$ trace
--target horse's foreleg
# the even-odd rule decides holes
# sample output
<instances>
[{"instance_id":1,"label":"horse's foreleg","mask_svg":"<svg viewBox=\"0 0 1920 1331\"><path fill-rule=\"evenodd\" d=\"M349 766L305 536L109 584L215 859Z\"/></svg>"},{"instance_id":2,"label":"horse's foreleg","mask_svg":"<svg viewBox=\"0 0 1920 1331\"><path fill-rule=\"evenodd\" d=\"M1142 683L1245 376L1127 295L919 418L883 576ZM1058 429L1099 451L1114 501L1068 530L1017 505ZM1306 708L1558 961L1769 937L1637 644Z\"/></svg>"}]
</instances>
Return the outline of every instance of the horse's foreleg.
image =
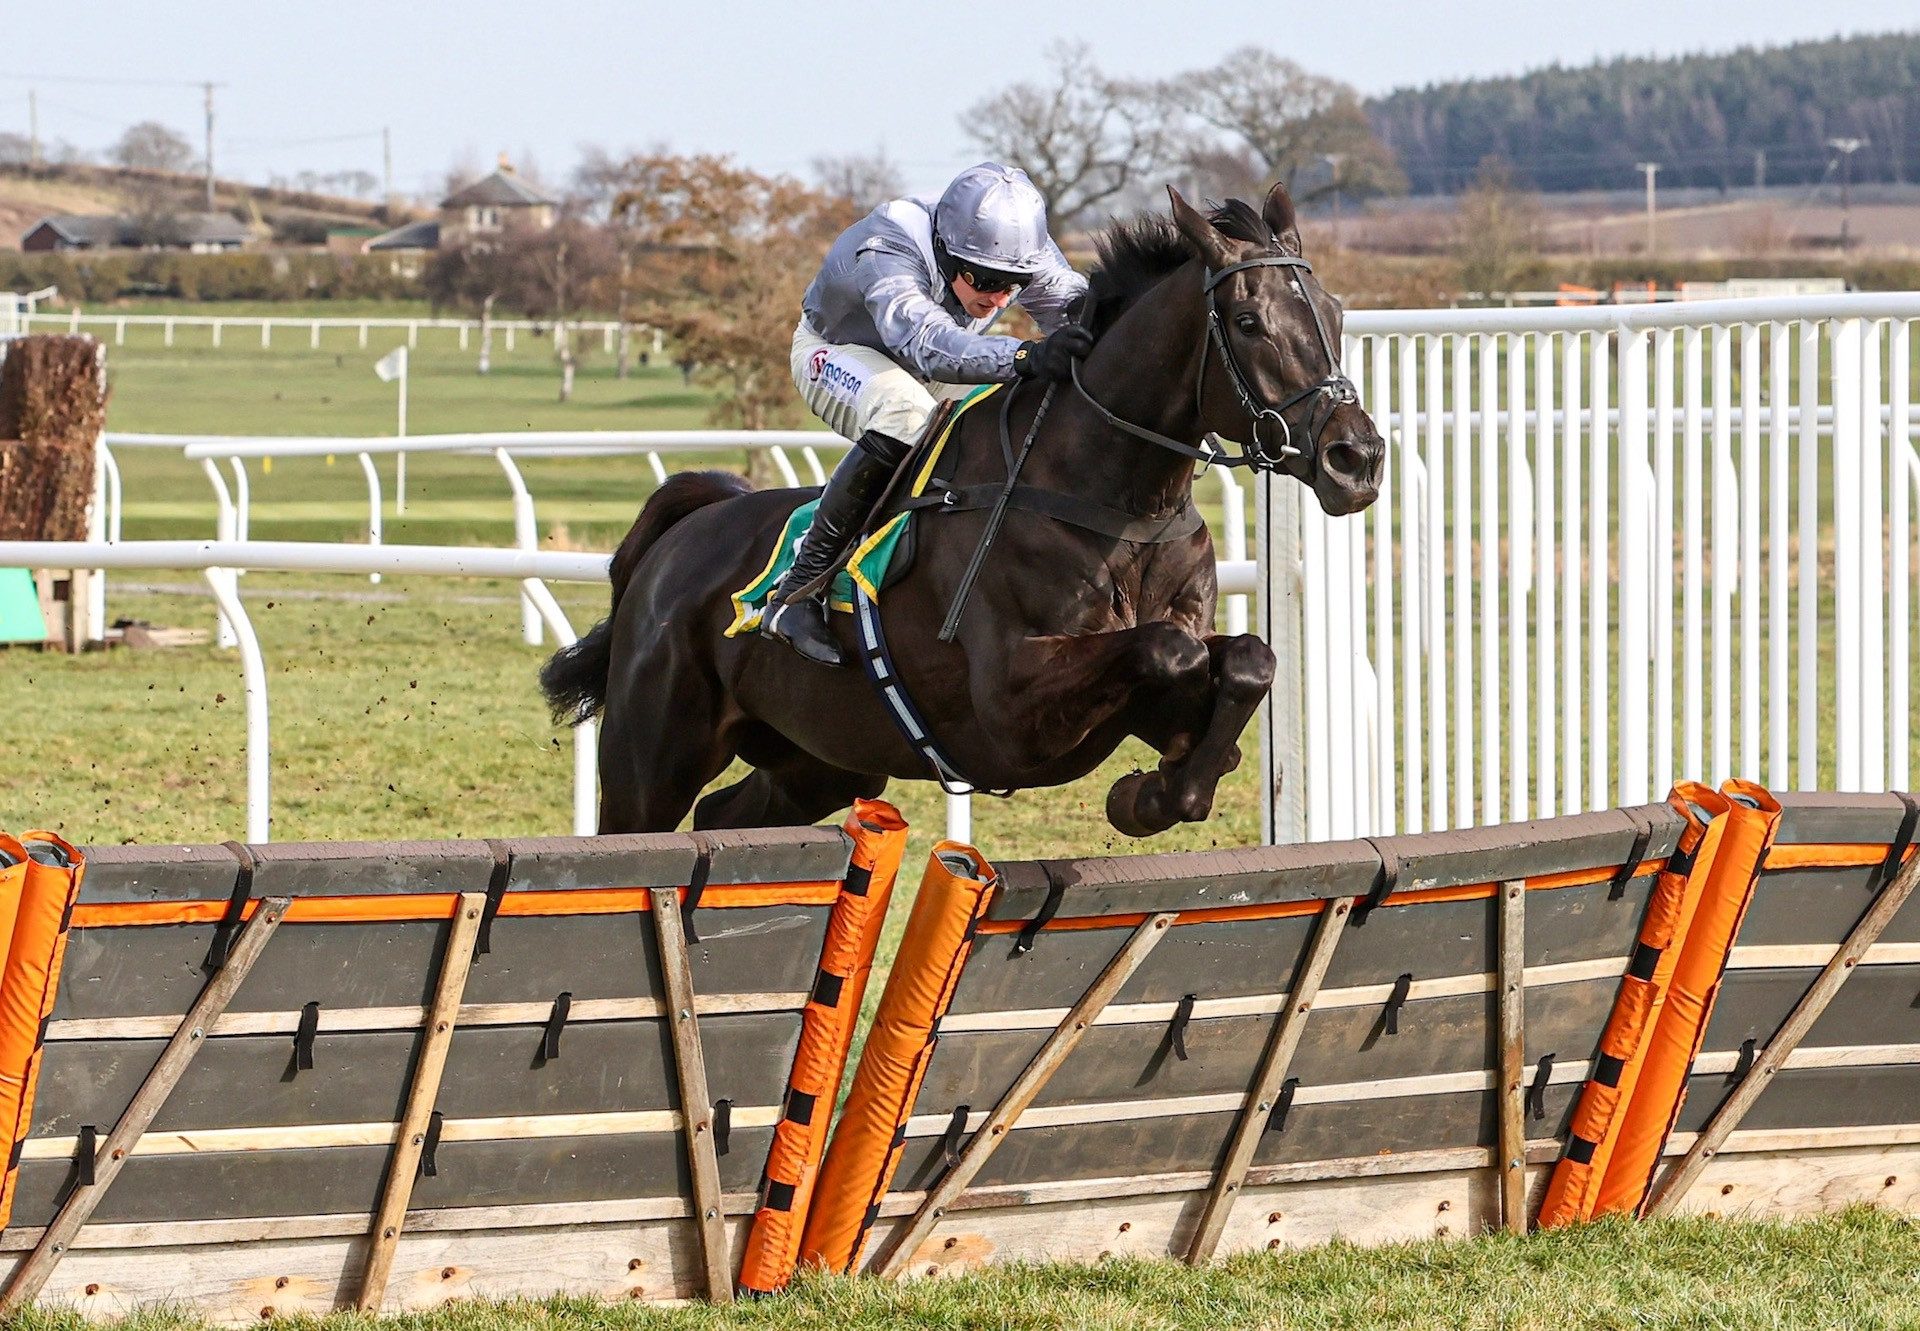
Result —
<instances>
[{"instance_id":1,"label":"horse's foreleg","mask_svg":"<svg viewBox=\"0 0 1920 1331\"><path fill-rule=\"evenodd\" d=\"M1106 804L1109 821L1119 830L1134 836L1151 835L1181 821L1199 821L1209 816L1218 782L1239 765L1238 739L1273 682L1277 661L1263 640L1253 635L1213 636L1206 640L1209 662L1207 711L1200 718L1176 709L1154 708L1143 711L1137 732L1162 752L1164 759L1156 772L1128 774L1113 785Z\"/></svg>"}]
</instances>

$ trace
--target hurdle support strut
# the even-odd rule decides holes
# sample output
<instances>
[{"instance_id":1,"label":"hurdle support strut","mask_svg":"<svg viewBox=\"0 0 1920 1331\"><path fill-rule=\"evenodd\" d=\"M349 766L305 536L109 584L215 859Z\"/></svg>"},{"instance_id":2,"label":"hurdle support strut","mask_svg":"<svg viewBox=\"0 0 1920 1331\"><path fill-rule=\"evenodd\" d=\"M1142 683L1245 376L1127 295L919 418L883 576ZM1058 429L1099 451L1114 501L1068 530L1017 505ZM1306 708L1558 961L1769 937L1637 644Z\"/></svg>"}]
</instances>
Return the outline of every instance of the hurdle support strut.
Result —
<instances>
[{"instance_id":1,"label":"hurdle support strut","mask_svg":"<svg viewBox=\"0 0 1920 1331\"><path fill-rule=\"evenodd\" d=\"M0 1316L11 1315L33 1300L71 1246L71 1241L91 1217L140 1140L205 1044L213 1023L224 1012L285 915L291 900L286 897L263 898L232 948L183 1019L116 1124L98 1148L91 1182L76 1186L42 1234L36 1246L0 1294Z\"/></svg>"},{"instance_id":2,"label":"hurdle support strut","mask_svg":"<svg viewBox=\"0 0 1920 1331\"><path fill-rule=\"evenodd\" d=\"M660 952L666 1015L670 1027L683 1124L695 1202L695 1228L698 1236L708 1299L718 1303L732 1302L733 1289L712 1112L704 1056L695 1007L695 997L678 890L673 888L651 889L651 913Z\"/></svg>"},{"instance_id":3,"label":"hurdle support strut","mask_svg":"<svg viewBox=\"0 0 1920 1331\"><path fill-rule=\"evenodd\" d=\"M447 943L424 1028L421 1049L410 1080L407 1097L373 1228L358 1306L360 1312L377 1313L383 1301L420 1162L487 901L486 893L459 893Z\"/></svg>"},{"instance_id":4,"label":"hurdle support strut","mask_svg":"<svg viewBox=\"0 0 1920 1331\"><path fill-rule=\"evenodd\" d=\"M1260 1138L1288 1072L1322 982L1358 898L1350 897L1329 902L1319 915L1308 953L1279 1017L1246 1102L1237 1118L1226 1156L1213 1181L1184 1259L1191 1265L1202 1265L1212 1258L1247 1175Z\"/></svg>"},{"instance_id":5,"label":"hurdle support strut","mask_svg":"<svg viewBox=\"0 0 1920 1331\"><path fill-rule=\"evenodd\" d=\"M959 1159L927 1194L908 1222L893 1234L871 1269L882 1277L897 1277L927 1238L951 1202L961 1194L1007 1136L1023 1112L1042 1091L1097 1018L1177 919L1177 912L1156 913L1138 925L1088 989L1068 1011L961 1152Z\"/></svg>"}]
</instances>

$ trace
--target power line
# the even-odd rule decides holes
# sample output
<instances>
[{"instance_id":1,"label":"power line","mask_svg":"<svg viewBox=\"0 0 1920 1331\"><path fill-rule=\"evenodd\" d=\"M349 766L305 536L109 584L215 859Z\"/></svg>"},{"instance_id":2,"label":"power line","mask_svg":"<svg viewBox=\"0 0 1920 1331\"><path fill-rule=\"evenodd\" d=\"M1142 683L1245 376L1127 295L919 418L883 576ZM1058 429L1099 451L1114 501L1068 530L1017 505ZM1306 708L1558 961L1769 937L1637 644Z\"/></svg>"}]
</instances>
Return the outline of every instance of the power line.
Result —
<instances>
[{"instance_id":1,"label":"power line","mask_svg":"<svg viewBox=\"0 0 1920 1331\"><path fill-rule=\"evenodd\" d=\"M205 81L194 81L166 79L82 76L34 75L0 70L0 80L33 83L54 83L105 86L140 86L186 88L199 89L205 87Z\"/></svg>"}]
</instances>

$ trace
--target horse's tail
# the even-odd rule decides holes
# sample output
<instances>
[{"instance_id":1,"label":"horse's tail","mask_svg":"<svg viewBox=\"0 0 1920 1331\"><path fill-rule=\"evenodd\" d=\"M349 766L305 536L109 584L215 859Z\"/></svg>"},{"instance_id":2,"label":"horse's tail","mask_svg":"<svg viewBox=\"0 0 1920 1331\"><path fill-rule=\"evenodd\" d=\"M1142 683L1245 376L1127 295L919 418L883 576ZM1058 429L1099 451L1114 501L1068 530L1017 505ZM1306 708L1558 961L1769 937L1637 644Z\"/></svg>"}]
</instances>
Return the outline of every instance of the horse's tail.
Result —
<instances>
[{"instance_id":1,"label":"horse's tail","mask_svg":"<svg viewBox=\"0 0 1920 1331\"><path fill-rule=\"evenodd\" d=\"M610 562L611 604L608 616L572 645L559 650L543 665L538 678L556 724L577 725L592 718L604 704L611 663L614 613L640 561L662 534L697 509L751 491L751 485L737 474L723 472L687 472L673 475L651 495Z\"/></svg>"}]
</instances>

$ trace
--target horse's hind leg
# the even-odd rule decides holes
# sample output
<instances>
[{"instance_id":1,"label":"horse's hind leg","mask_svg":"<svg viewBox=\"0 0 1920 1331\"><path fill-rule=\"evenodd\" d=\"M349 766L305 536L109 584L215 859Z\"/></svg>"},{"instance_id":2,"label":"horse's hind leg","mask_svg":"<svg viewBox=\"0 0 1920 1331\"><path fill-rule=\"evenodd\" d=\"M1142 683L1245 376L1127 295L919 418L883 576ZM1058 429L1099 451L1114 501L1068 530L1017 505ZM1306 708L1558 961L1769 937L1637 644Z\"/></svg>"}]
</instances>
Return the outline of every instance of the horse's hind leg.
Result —
<instances>
[{"instance_id":1,"label":"horse's hind leg","mask_svg":"<svg viewBox=\"0 0 1920 1331\"><path fill-rule=\"evenodd\" d=\"M735 755L731 738L723 722L724 702L719 686L705 672L649 657L628 670L629 679L646 680L646 687L620 690L621 705L607 709L598 745L601 790L600 833L660 832L677 830L704 786L724 771Z\"/></svg>"},{"instance_id":2,"label":"horse's hind leg","mask_svg":"<svg viewBox=\"0 0 1920 1331\"><path fill-rule=\"evenodd\" d=\"M887 777L855 773L828 765L794 748L750 772L740 781L702 798L694 812L695 829L810 826L861 798L876 798L887 785Z\"/></svg>"}]
</instances>

